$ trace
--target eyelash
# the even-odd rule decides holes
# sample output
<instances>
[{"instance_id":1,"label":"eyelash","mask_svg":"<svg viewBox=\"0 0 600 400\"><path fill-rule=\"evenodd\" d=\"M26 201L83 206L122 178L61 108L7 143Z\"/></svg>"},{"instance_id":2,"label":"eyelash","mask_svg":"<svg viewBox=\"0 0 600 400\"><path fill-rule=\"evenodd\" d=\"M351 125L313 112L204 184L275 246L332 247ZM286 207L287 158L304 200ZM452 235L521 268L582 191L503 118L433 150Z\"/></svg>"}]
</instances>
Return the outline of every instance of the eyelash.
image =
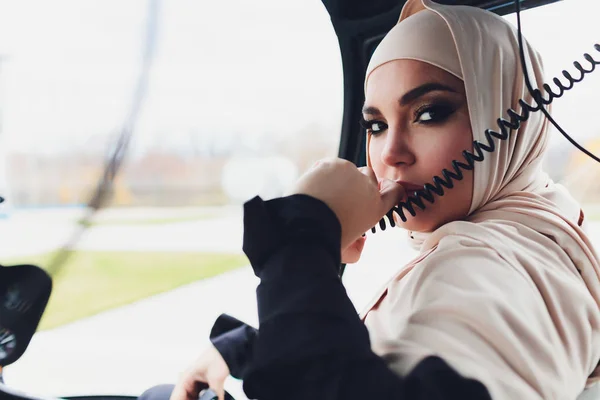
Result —
<instances>
[{"instance_id":1,"label":"eyelash","mask_svg":"<svg viewBox=\"0 0 600 400\"><path fill-rule=\"evenodd\" d=\"M366 130L371 134L378 134L386 130L388 125L381 121L377 120L367 120L361 117L360 124L362 128ZM376 124L380 124L384 126L385 127L381 129L376 131L373 130L373 126Z\"/></svg>"},{"instance_id":2,"label":"eyelash","mask_svg":"<svg viewBox=\"0 0 600 400\"><path fill-rule=\"evenodd\" d=\"M455 110L454 106L447 104L439 103L437 104L427 104L415 110L413 117L413 122L425 125L432 125L444 122ZM366 130L371 134L376 135L386 130L388 126L383 121L377 120L368 120L361 118L360 124L362 128ZM429 112L433 114L432 120L420 121L419 120L424 114ZM384 126L378 130L373 130L375 123Z\"/></svg>"}]
</instances>

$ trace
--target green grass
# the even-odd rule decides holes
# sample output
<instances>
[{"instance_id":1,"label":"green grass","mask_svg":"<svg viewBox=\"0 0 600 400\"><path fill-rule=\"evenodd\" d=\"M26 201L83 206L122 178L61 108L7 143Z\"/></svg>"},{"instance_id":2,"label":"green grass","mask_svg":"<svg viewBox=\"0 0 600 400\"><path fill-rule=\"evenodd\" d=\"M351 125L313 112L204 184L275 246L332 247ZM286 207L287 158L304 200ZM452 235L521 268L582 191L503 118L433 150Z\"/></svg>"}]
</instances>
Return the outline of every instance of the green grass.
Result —
<instances>
[{"instance_id":1,"label":"green grass","mask_svg":"<svg viewBox=\"0 0 600 400\"><path fill-rule=\"evenodd\" d=\"M228 254L163 252L109 252L75 251L53 280L53 292L38 330L49 329L116 307L128 304L147 297L176 288L183 285L219 274L248 264L247 258L242 255ZM12 261L32 263L44 267L55 254L49 253L44 255L25 258Z\"/></svg>"}]
</instances>

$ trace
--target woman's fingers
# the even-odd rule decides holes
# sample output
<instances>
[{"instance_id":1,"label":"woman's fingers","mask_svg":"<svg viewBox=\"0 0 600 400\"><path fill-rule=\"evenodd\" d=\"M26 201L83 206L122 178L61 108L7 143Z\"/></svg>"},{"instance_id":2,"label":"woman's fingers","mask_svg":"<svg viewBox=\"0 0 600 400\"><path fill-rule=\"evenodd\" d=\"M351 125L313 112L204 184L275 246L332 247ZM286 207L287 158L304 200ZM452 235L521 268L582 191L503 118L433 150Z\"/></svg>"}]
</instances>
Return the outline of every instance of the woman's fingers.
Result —
<instances>
[{"instance_id":1,"label":"woman's fingers","mask_svg":"<svg viewBox=\"0 0 600 400\"><path fill-rule=\"evenodd\" d=\"M314 197L325 203L336 215L342 227L341 245L343 249L349 246L363 233L369 229L397 203L403 192L402 186L390 181L380 185L373 170L367 167L357 170L356 166L348 161L340 159L331 159L323 161L315 168L304 174L298 181L292 190L290 194L302 194Z\"/></svg>"},{"instance_id":2,"label":"woman's fingers","mask_svg":"<svg viewBox=\"0 0 600 400\"><path fill-rule=\"evenodd\" d=\"M215 347L211 345L206 350L183 374L173 391L170 400L197 400L201 390L209 387L218 394L220 400L224 400L224 383L229 374L229 369L224 359Z\"/></svg>"},{"instance_id":3,"label":"woman's fingers","mask_svg":"<svg viewBox=\"0 0 600 400\"><path fill-rule=\"evenodd\" d=\"M406 192L403 186L393 181L385 179L380 184L380 191L383 209L383 213L385 213L395 206L406 197Z\"/></svg>"},{"instance_id":4,"label":"woman's fingers","mask_svg":"<svg viewBox=\"0 0 600 400\"><path fill-rule=\"evenodd\" d=\"M388 179L383 179L379 182L372 168L368 167L362 167L358 170L370 179L372 183L378 186L382 201L383 208L382 213L387 213L391 208L399 203L405 197L405 190L401 185Z\"/></svg>"},{"instance_id":5,"label":"woman's fingers","mask_svg":"<svg viewBox=\"0 0 600 400\"><path fill-rule=\"evenodd\" d=\"M360 166L359 171L369 178L372 183L376 185L378 184L377 178L372 168L368 167L361 167Z\"/></svg>"},{"instance_id":6,"label":"woman's fingers","mask_svg":"<svg viewBox=\"0 0 600 400\"><path fill-rule=\"evenodd\" d=\"M222 388L218 390L215 390L215 392L216 392L218 396L218 400L225 400L224 391L224 389Z\"/></svg>"},{"instance_id":7,"label":"woman's fingers","mask_svg":"<svg viewBox=\"0 0 600 400\"><path fill-rule=\"evenodd\" d=\"M218 398L218 400L223 400L225 399L224 390L224 382L220 381L222 382L215 382L209 383L209 387L217 394Z\"/></svg>"},{"instance_id":8,"label":"woman's fingers","mask_svg":"<svg viewBox=\"0 0 600 400\"><path fill-rule=\"evenodd\" d=\"M206 377L207 382L209 387L218 395L218 400L224 400L224 384L226 379L229 374L229 371L219 367L218 363L215 362L212 369L208 373Z\"/></svg>"},{"instance_id":9,"label":"woman's fingers","mask_svg":"<svg viewBox=\"0 0 600 400\"><path fill-rule=\"evenodd\" d=\"M194 379L189 379L192 377L188 376L180 381L175 387L170 397L170 400L197 400L200 390Z\"/></svg>"},{"instance_id":10,"label":"woman's fingers","mask_svg":"<svg viewBox=\"0 0 600 400\"><path fill-rule=\"evenodd\" d=\"M180 384L177 384L171 394L170 399L171 400L187 400L187 395L186 390L182 388Z\"/></svg>"}]
</instances>

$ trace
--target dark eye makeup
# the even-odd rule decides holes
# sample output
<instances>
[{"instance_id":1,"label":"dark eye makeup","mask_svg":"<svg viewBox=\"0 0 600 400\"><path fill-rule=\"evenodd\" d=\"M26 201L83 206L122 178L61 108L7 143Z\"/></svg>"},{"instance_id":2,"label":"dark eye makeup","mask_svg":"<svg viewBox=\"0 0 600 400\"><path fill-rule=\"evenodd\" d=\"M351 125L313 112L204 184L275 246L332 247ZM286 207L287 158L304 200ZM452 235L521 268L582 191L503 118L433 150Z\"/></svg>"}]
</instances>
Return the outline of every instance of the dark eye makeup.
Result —
<instances>
[{"instance_id":1,"label":"dark eye makeup","mask_svg":"<svg viewBox=\"0 0 600 400\"><path fill-rule=\"evenodd\" d=\"M387 129L388 125L383 122L379 120L371 119L373 120L367 120L363 118L361 118L360 123L361 127L366 130L371 134L375 134L380 133Z\"/></svg>"},{"instance_id":2,"label":"dark eye makeup","mask_svg":"<svg viewBox=\"0 0 600 400\"><path fill-rule=\"evenodd\" d=\"M417 123L426 124L432 124L444 122L448 117L452 115L456 109L453 105L446 103L441 103L427 104L422 106L415 110L413 122Z\"/></svg>"},{"instance_id":3,"label":"dark eye makeup","mask_svg":"<svg viewBox=\"0 0 600 400\"><path fill-rule=\"evenodd\" d=\"M413 113L412 122L416 124L427 125L433 125L443 123L456 111L457 107L451 103L438 101L439 102L427 103L417 108ZM387 124L381 120L377 119L369 119L361 118L360 124L363 129L367 130L369 134L375 135L384 131L388 128Z\"/></svg>"}]
</instances>

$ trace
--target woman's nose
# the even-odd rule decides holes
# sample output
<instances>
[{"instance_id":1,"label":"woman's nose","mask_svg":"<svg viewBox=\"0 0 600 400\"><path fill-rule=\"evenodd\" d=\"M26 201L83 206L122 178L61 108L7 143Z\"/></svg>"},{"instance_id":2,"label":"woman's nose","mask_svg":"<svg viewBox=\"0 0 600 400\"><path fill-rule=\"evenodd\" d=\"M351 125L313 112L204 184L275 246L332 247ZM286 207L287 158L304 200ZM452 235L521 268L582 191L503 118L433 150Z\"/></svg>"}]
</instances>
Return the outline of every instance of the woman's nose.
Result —
<instances>
[{"instance_id":1,"label":"woman's nose","mask_svg":"<svg viewBox=\"0 0 600 400\"><path fill-rule=\"evenodd\" d=\"M400 132L389 129L386 136L386 142L381 155L381 160L384 164L389 166L410 165L415 162L415 157L413 152L404 135Z\"/></svg>"}]
</instances>

